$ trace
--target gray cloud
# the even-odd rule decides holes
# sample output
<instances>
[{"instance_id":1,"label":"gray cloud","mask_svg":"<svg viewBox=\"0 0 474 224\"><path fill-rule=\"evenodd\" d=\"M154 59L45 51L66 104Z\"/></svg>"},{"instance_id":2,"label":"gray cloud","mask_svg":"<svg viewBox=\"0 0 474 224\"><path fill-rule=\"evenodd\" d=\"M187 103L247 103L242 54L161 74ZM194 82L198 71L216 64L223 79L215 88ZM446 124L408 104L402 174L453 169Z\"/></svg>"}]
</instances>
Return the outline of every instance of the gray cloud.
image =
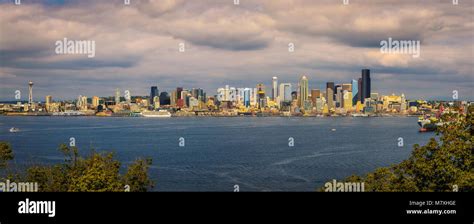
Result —
<instances>
[{"instance_id":1,"label":"gray cloud","mask_svg":"<svg viewBox=\"0 0 474 224\"><path fill-rule=\"evenodd\" d=\"M314 88L318 88L328 81L344 82L360 76L360 69L367 67L372 69L374 88L381 93L392 93L398 88L409 96L417 97L438 96L440 92L448 92L456 87L467 93L473 86L473 35L474 23L472 19L473 1L461 1L459 7L444 2L422 1L383 1L353 0L347 7L338 1L318 0L275 0L241 1L241 5L236 6L230 1L210 0L196 1L174 0L132 0L131 6L124 6L122 1L67 0L65 4L45 4L40 1L25 2L20 6L14 6L11 2L0 1L0 71L0 100L12 99L11 92L25 86L28 80L34 80L37 97L52 94L67 98L73 98L77 95L112 95L115 88L130 89L132 93L146 95L150 85L157 85L163 90L171 90L177 86L205 88L211 96L217 87L227 84L235 86L254 86L259 82L269 83L272 76L278 76L282 82L296 83L301 74L307 74ZM85 57L54 55L53 43L65 37L77 40L95 40L97 44L97 56L91 60ZM406 55L384 55L379 52L379 42L390 37L401 40L421 40L421 58L415 59ZM187 53L178 53L178 45L182 42L186 43ZM290 42L296 44L296 51L290 54L287 49Z\"/></svg>"}]
</instances>

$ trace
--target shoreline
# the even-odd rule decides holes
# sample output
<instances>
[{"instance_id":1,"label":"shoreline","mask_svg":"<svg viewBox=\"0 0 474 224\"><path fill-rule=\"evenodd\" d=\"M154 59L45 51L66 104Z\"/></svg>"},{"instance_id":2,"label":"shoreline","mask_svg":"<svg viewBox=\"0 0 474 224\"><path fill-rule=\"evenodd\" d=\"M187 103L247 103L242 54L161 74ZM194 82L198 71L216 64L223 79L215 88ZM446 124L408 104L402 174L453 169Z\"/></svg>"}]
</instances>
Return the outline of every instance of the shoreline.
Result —
<instances>
[{"instance_id":1,"label":"shoreline","mask_svg":"<svg viewBox=\"0 0 474 224\"><path fill-rule=\"evenodd\" d=\"M285 115L225 115L188 115L190 114L182 115L178 115L174 114L170 117L160 117L163 118L170 118L193 117L214 117L218 118L227 117L225 118L234 117L270 117L293 118L326 118L349 117L371 118L376 117L417 117L422 115L416 114L409 114L405 115L401 114L362 114L364 115L359 114L355 115L351 114L343 115L289 115L291 116ZM123 115L101 116L91 115L63 115L41 114L1 114L0 117L89 117L112 118L126 117L135 118L154 118L152 117L137 116Z\"/></svg>"}]
</instances>

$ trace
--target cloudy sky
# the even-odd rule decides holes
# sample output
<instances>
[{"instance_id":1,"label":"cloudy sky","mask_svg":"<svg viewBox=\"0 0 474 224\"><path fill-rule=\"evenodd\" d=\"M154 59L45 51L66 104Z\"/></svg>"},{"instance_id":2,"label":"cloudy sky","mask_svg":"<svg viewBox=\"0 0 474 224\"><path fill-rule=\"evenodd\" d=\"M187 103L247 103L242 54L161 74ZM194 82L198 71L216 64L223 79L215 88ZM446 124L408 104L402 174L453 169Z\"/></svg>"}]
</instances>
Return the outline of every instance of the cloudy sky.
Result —
<instances>
[{"instance_id":1,"label":"cloudy sky","mask_svg":"<svg viewBox=\"0 0 474 224\"><path fill-rule=\"evenodd\" d=\"M71 99L81 95L112 96L116 88L129 91L134 95L148 95L150 86L157 85L161 91L169 91L179 86L187 88L204 88L208 95L215 94L216 88L227 85L238 87L252 87L261 82L270 88L272 76L277 76L280 82L289 82L295 85L302 74L308 76L310 88L322 88L328 80L343 84L359 77L363 68L371 69L373 91L383 94L404 93L409 98L438 99L451 99L454 90L458 91L460 99L473 100L474 74L474 35L474 0L460 0L457 6L448 0L349 0L349 5L343 5L341 0L240 0L240 5L234 5L233 0L131 0L131 5L124 5L122 0L71 0L55 1L21 0L21 5L15 5L13 0L0 0L0 100L14 100L15 90L21 90L23 99L27 99L27 81L32 80L34 84L35 101L44 100L44 95L53 95L54 99ZM55 42L64 38L75 40L94 40L96 44L96 56L90 59L85 55L59 55L55 53ZM418 59L405 54L381 54L379 42L390 37L397 40L420 40L422 53ZM186 51L182 53L177 50L180 43L185 43ZM295 44L295 52L288 52L288 43Z\"/></svg>"}]
</instances>

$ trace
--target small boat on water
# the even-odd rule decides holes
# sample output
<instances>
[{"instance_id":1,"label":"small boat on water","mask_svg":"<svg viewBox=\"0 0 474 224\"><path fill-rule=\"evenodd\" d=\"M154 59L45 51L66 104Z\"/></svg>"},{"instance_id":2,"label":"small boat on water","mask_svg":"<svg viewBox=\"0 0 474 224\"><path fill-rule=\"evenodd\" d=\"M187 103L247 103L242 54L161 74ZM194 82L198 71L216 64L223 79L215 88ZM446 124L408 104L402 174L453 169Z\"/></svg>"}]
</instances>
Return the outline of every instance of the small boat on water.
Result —
<instances>
[{"instance_id":1,"label":"small boat on water","mask_svg":"<svg viewBox=\"0 0 474 224\"><path fill-rule=\"evenodd\" d=\"M149 117L160 118L164 118L171 117L171 113L169 111L165 110L160 110L158 111L145 111L141 113L143 117Z\"/></svg>"},{"instance_id":2,"label":"small boat on water","mask_svg":"<svg viewBox=\"0 0 474 224\"><path fill-rule=\"evenodd\" d=\"M13 133L20 132L20 129L15 127L13 127L9 129L9 132Z\"/></svg>"}]
</instances>

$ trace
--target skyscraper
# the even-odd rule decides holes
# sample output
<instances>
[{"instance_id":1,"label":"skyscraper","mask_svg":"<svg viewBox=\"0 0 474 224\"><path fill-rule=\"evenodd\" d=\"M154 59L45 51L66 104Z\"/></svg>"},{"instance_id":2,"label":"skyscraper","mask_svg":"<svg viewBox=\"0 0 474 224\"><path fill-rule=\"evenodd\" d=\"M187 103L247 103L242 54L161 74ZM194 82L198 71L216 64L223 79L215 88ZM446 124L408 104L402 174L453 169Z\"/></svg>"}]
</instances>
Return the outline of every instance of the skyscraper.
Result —
<instances>
[{"instance_id":1,"label":"skyscraper","mask_svg":"<svg viewBox=\"0 0 474 224\"><path fill-rule=\"evenodd\" d=\"M245 107L249 107L250 106L251 90L250 88L245 88L243 91L243 103Z\"/></svg>"},{"instance_id":2,"label":"skyscraper","mask_svg":"<svg viewBox=\"0 0 474 224\"><path fill-rule=\"evenodd\" d=\"M183 87L177 87L176 91L177 93L177 99L182 99L181 92L183 91Z\"/></svg>"},{"instance_id":3,"label":"skyscraper","mask_svg":"<svg viewBox=\"0 0 474 224\"><path fill-rule=\"evenodd\" d=\"M312 89L311 92L311 100L313 104L314 107L316 104L317 99L320 98L320 90L318 89Z\"/></svg>"},{"instance_id":4,"label":"skyscraper","mask_svg":"<svg viewBox=\"0 0 474 224\"><path fill-rule=\"evenodd\" d=\"M120 90L117 88L115 92L115 103L116 105L120 103Z\"/></svg>"},{"instance_id":5,"label":"skyscraper","mask_svg":"<svg viewBox=\"0 0 474 224\"><path fill-rule=\"evenodd\" d=\"M157 87L158 86L152 86L151 89L150 93L150 97L149 102L150 100L150 104L151 106L154 102L154 97L159 95L159 91Z\"/></svg>"},{"instance_id":6,"label":"skyscraper","mask_svg":"<svg viewBox=\"0 0 474 224\"><path fill-rule=\"evenodd\" d=\"M362 80L361 103L364 103L365 98L370 98L371 91L371 87L370 70L368 69L363 69L362 72Z\"/></svg>"},{"instance_id":7,"label":"skyscraper","mask_svg":"<svg viewBox=\"0 0 474 224\"><path fill-rule=\"evenodd\" d=\"M334 109L334 93L335 87L334 82L327 82L326 89L326 100L328 108L329 109Z\"/></svg>"},{"instance_id":8,"label":"skyscraper","mask_svg":"<svg viewBox=\"0 0 474 224\"><path fill-rule=\"evenodd\" d=\"M92 99L92 106L93 108L97 108L99 105L99 97L97 96L93 96Z\"/></svg>"},{"instance_id":9,"label":"skyscraper","mask_svg":"<svg viewBox=\"0 0 474 224\"><path fill-rule=\"evenodd\" d=\"M159 96L159 101L160 105L170 105L170 97L168 93L166 92L161 92Z\"/></svg>"},{"instance_id":10,"label":"skyscraper","mask_svg":"<svg viewBox=\"0 0 474 224\"><path fill-rule=\"evenodd\" d=\"M50 111L50 107L52 102L52 97L51 95L47 95L45 98L45 107L48 112Z\"/></svg>"},{"instance_id":11,"label":"skyscraper","mask_svg":"<svg viewBox=\"0 0 474 224\"><path fill-rule=\"evenodd\" d=\"M291 83L281 83L279 88L279 95L281 102L291 102L292 100L292 95L291 97L292 89L291 91L292 86Z\"/></svg>"},{"instance_id":12,"label":"skyscraper","mask_svg":"<svg viewBox=\"0 0 474 224\"><path fill-rule=\"evenodd\" d=\"M336 86L335 84L335 93L334 91L335 99L335 105L336 109L338 107L342 107L342 86L341 84L337 84Z\"/></svg>"},{"instance_id":13,"label":"skyscraper","mask_svg":"<svg viewBox=\"0 0 474 224\"><path fill-rule=\"evenodd\" d=\"M347 90L343 90L343 92L342 107L348 112L352 110L352 92L351 92Z\"/></svg>"},{"instance_id":14,"label":"skyscraper","mask_svg":"<svg viewBox=\"0 0 474 224\"><path fill-rule=\"evenodd\" d=\"M351 81L352 85L352 104L355 105L357 104L358 96L357 97L358 93L358 84L357 80L352 79L354 80Z\"/></svg>"},{"instance_id":15,"label":"skyscraper","mask_svg":"<svg viewBox=\"0 0 474 224\"><path fill-rule=\"evenodd\" d=\"M266 106L265 93L265 88L264 84L258 84L257 87L258 106L260 108L262 108Z\"/></svg>"},{"instance_id":16,"label":"skyscraper","mask_svg":"<svg viewBox=\"0 0 474 224\"><path fill-rule=\"evenodd\" d=\"M305 101L308 100L308 81L307 77L303 75L300 80L299 85L298 101L298 105L299 107L303 107L305 105Z\"/></svg>"},{"instance_id":17,"label":"skyscraper","mask_svg":"<svg viewBox=\"0 0 474 224\"><path fill-rule=\"evenodd\" d=\"M276 101L276 99L278 96L278 79L277 77L273 77L272 82L272 100L275 101Z\"/></svg>"},{"instance_id":18,"label":"skyscraper","mask_svg":"<svg viewBox=\"0 0 474 224\"><path fill-rule=\"evenodd\" d=\"M32 90L33 86L33 82L31 81L29 81L29 95L28 102L30 106L33 102L33 94Z\"/></svg>"},{"instance_id":19,"label":"skyscraper","mask_svg":"<svg viewBox=\"0 0 474 224\"><path fill-rule=\"evenodd\" d=\"M81 110L85 111L88 109L88 105L87 98L88 100L87 96L82 96L81 99Z\"/></svg>"},{"instance_id":20,"label":"skyscraper","mask_svg":"<svg viewBox=\"0 0 474 224\"><path fill-rule=\"evenodd\" d=\"M360 102L362 102L362 78L359 78L358 81L358 89L357 100Z\"/></svg>"}]
</instances>

